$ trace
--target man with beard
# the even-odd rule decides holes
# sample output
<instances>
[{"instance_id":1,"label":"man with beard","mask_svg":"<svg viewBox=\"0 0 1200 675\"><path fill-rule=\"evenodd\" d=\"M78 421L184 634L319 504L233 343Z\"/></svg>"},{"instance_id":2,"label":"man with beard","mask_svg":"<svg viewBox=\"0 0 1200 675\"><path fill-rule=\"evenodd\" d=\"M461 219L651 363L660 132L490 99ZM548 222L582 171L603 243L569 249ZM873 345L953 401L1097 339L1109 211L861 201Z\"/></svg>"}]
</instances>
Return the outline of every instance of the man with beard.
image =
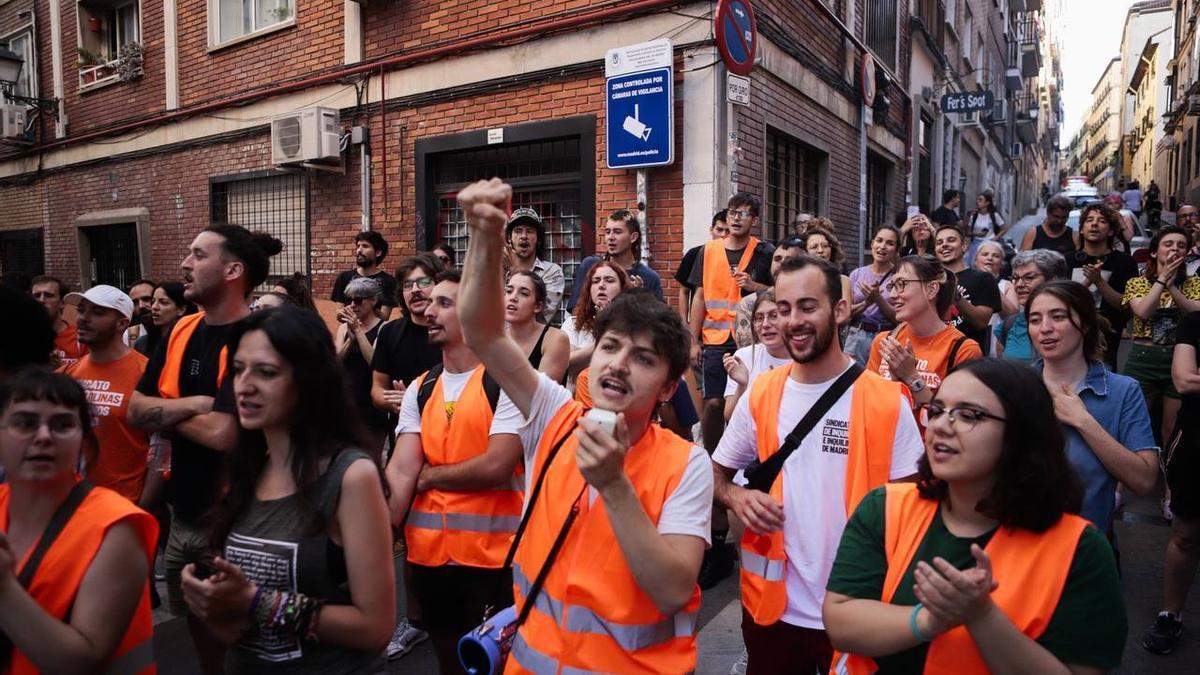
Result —
<instances>
[{"instance_id":1,"label":"man with beard","mask_svg":"<svg viewBox=\"0 0 1200 675\"><path fill-rule=\"evenodd\" d=\"M140 279L129 288L128 297L133 301L133 312L129 326L125 331L123 337L124 343L132 347L141 336L145 334L146 328L151 322L151 311L153 304L153 293L157 285L154 281L146 279Z\"/></svg>"},{"instance_id":2,"label":"man with beard","mask_svg":"<svg viewBox=\"0 0 1200 675\"><path fill-rule=\"evenodd\" d=\"M490 378L477 356L463 342L457 303L461 276L456 270L439 272L424 311L430 345L442 349L442 362L419 377L405 393L400 411L395 450L387 466L393 527L404 526L411 586L421 608L423 624L431 635L442 673L458 673L457 641L479 623L488 607L503 608L512 603L512 576L505 563L522 510L524 481L520 470L521 442L517 434L524 422L519 411Z\"/></svg>"},{"instance_id":3,"label":"man with beard","mask_svg":"<svg viewBox=\"0 0 1200 675\"><path fill-rule=\"evenodd\" d=\"M847 518L868 491L887 482L913 477L923 446L903 385L864 371L840 349L837 327L847 321L851 305L842 295L841 274L831 263L806 255L784 260L774 283L780 327L794 364L761 374L737 405L713 458L716 503L731 509L747 526L741 545L742 630L749 658L748 673L827 672L833 650L823 627L821 609L827 580ZM733 475L758 460L760 469L748 471L749 488L733 484ZM772 473L772 455L794 449Z\"/></svg>"},{"instance_id":4,"label":"man with beard","mask_svg":"<svg viewBox=\"0 0 1200 675\"><path fill-rule=\"evenodd\" d=\"M1039 248L1054 250L1068 259L1079 246L1079 234L1068 226L1069 215L1074 206L1070 198L1060 195L1051 198L1046 207L1046 215L1044 223L1027 231L1020 246L1020 250L1028 250Z\"/></svg>"},{"instance_id":5,"label":"man with beard","mask_svg":"<svg viewBox=\"0 0 1200 675\"><path fill-rule=\"evenodd\" d=\"M523 535L515 549L512 570L516 610L529 612L512 643L507 672L685 673L696 670L696 621L701 595L695 582L710 529L712 473L706 452L654 423L655 411L671 397L688 362L688 333L674 309L631 293L621 293L599 316L594 329L597 345L591 357L589 388L595 406L590 413L562 386L534 370L518 345L505 334L501 282L502 235L512 189L497 178L470 185L457 195L471 230L460 295L462 328L468 343L527 420L521 431L530 496ZM609 424L594 421L607 416Z\"/></svg>"},{"instance_id":6,"label":"man with beard","mask_svg":"<svg viewBox=\"0 0 1200 675\"><path fill-rule=\"evenodd\" d=\"M210 225L194 239L182 264L185 298L199 306L202 311L179 319L159 343L130 402L129 417L133 424L149 431L172 431L171 474L167 496L174 517L164 556L170 612L178 616L187 614L181 586L181 571L185 565L198 562L211 552L208 532L201 519L221 496L222 455L236 443L237 424L231 374L227 372L227 343L234 324L249 314L248 299L252 290L267 280L270 258L282 251L282 243L276 238L235 225ZM222 671L224 646L212 637L202 622L189 615L188 622L204 674L208 675Z\"/></svg>"},{"instance_id":7,"label":"man with beard","mask_svg":"<svg viewBox=\"0 0 1200 675\"><path fill-rule=\"evenodd\" d=\"M87 477L96 485L112 489L136 504L145 505L144 497L153 491L147 489L147 457L150 439L145 431L130 424L128 418L130 398L146 368L147 358L126 345L121 339L134 313L134 305L130 297L111 285L97 285L82 293L69 293L64 302L78 307L76 323L79 341L88 347L89 352L73 365L64 368L63 372L78 381L87 393L92 412L92 425L99 442L99 451L87 470Z\"/></svg>"},{"instance_id":8,"label":"man with beard","mask_svg":"<svg viewBox=\"0 0 1200 675\"><path fill-rule=\"evenodd\" d=\"M340 306L346 304L345 290L350 281L359 277L373 278L382 287L382 301L376 305L376 314L385 321L390 318L392 310L396 305L397 279L379 267L388 254L389 245L379 232L371 230L357 233L354 238L356 268L339 273L335 281L330 299Z\"/></svg>"},{"instance_id":9,"label":"man with beard","mask_svg":"<svg viewBox=\"0 0 1200 675\"><path fill-rule=\"evenodd\" d=\"M75 326L62 318L64 304L63 299L69 288L58 278L50 276L38 276L31 281L31 295L46 311L52 321L55 334L55 347L52 353L52 359L54 367L62 367L74 364L86 351L86 347L79 343Z\"/></svg>"},{"instance_id":10,"label":"man with beard","mask_svg":"<svg viewBox=\"0 0 1200 675\"><path fill-rule=\"evenodd\" d=\"M510 253L506 270L510 273L530 271L538 275L546 285L546 299L543 317L547 323L553 319L559 308L565 285L565 277L562 269L559 265L543 260L545 231L541 217L532 208L521 208L514 211L506 226L506 239Z\"/></svg>"},{"instance_id":11,"label":"man with beard","mask_svg":"<svg viewBox=\"0 0 1200 675\"><path fill-rule=\"evenodd\" d=\"M969 245L958 226L938 225L935 234L935 253L944 268L955 273L958 282L959 292L951 308L948 323L958 329L969 338L975 340L985 354L989 352L990 341L989 326L993 315L1001 311L1002 303L996 278L989 273L967 267L964 258Z\"/></svg>"},{"instance_id":12,"label":"man with beard","mask_svg":"<svg viewBox=\"0 0 1200 675\"><path fill-rule=\"evenodd\" d=\"M604 226L605 252L603 256L598 255L588 256L582 260L575 274L572 293L566 307L567 311L573 311L592 266L602 260L612 261L626 271L631 286L647 288L660 300L664 299L660 278L655 271L640 261L640 253L642 242L642 235L639 222L635 214L627 209L619 209L611 213Z\"/></svg>"}]
</instances>

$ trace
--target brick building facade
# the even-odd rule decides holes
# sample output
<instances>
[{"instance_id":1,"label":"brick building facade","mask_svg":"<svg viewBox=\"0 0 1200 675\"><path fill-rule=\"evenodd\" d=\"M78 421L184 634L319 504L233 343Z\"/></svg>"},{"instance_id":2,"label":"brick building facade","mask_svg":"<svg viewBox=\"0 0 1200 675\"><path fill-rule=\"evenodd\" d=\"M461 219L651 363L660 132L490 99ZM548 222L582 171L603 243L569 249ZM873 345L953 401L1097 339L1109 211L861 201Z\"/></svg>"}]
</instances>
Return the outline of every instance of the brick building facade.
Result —
<instances>
[{"instance_id":1,"label":"brick building facade","mask_svg":"<svg viewBox=\"0 0 1200 675\"><path fill-rule=\"evenodd\" d=\"M778 239L799 210L830 216L855 262L863 225L860 218L859 56L862 44L877 49L864 25L885 7L895 18L894 54L878 54L881 97L867 135L867 224L878 225L904 209L907 174L907 2L763 0L753 3L760 34L759 61L753 73L750 106L732 106L725 101L725 75L712 36L714 2L549 0L482 4L453 0L409 0L361 5L350 0L256 0L254 17L233 16L244 4L227 0L175 0L129 3L100 0L0 0L0 46L33 55L28 95L50 100L32 112L27 137L0 141L0 272L47 272L83 286L101 282L127 285L139 276L175 278L189 240L209 222L230 222L272 231L286 243L271 272L309 274L318 297L327 295L337 272L353 265L351 238L366 223L392 241L392 261L442 240L462 249L464 229L452 196L465 182L497 173L515 182L518 205L535 206L548 220L552 258L572 274L575 262L596 249L596 229L608 212L636 204L636 172L605 168L604 55L609 48L669 37L675 53L675 163L648 171L648 238L654 266L666 280L673 274L684 249L706 239L708 221L736 186L763 199L764 237ZM272 118L312 106L337 109L344 138L341 161L322 168L279 168L272 163ZM140 74L127 67L130 41L140 45ZM351 144L350 128L365 128L368 146Z\"/></svg>"}]
</instances>

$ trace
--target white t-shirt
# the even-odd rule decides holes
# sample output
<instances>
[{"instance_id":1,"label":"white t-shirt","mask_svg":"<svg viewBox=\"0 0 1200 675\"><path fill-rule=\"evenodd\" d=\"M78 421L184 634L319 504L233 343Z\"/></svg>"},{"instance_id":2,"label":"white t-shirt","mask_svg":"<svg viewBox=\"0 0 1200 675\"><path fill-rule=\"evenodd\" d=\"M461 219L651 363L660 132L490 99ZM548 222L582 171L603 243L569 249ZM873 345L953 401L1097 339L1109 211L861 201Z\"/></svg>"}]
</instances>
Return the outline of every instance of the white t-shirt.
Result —
<instances>
[{"instance_id":1,"label":"white t-shirt","mask_svg":"<svg viewBox=\"0 0 1200 675\"><path fill-rule=\"evenodd\" d=\"M998 216L994 217L992 214L980 213L974 218L973 229L974 239L991 240L995 238L995 231L1004 225Z\"/></svg>"},{"instance_id":2,"label":"white t-shirt","mask_svg":"<svg viewBox=\"0 0 1200 675\"><path fill-rule=\"evenodd\" d=\"M759 344L740 348L733 355L741 359L749 371L748 386L753 383L757 376L779 366L789 365L793 362L790 356L783 358L777 358L771 355L765 346ZM725 390L725 397L736 395L738 385L732 378L728 378Z\"/></svg>"},{"instance_id":3,"label":"white t-shirt","mask_svg":"<svg viewBox=\"0 0 1200 675\"><path fill-rule=\"evenodd\" d=\"M785 577L788 601L782 620L786 623L812 629L823 629L821 608L829 575L847 519L844 500L852 385L784 463L784 546L788 564ZM757 458L758 449L756 424L749 407L750 396L742 396L713 456L713 462L729 468L742 469ZM919 431L906 399L898 393L897 404L901 408L894 440L890 478L894 480L915 474L917 462L924 450ZM778 438L780 445L803 416L837 378L818 384L802 384L788 377L783 394L778 421Z\"/></svg>"},{"instance_id":4,"label":"white t-shirt","mask_svg":"<svg viewBox=\"0 0 1200 675\"><path fill-rule=\"evenodd\" d=\"M679 484L664 504L657 526L659 534L695 535L711 545L711 515L713 503L713 479L711 462L704 449L693 445L684 474ZM563 406L572 402L572 393L543 373L539 373L539 384L530 404L530 416L519 432L525 451L526 480L526 499L531 494L535 473L535 457L542 435ZM592 504L598 497L598 491L589 487L589 497Z\"/></svg>"},{"instance_id":5,"label":"white t-shirt","mask_svg":"<svg viewBox=\"0 0 1200 675\"><path fill-rule=\"evenodd\" d=\"M574 315L567 314L560 328L567 336L572 350L594 346L595 342L594 337L590 331L581 331L576 328Z\"/></svg>"},{"instance_id":6,"label":"white t-shirt","mask_svg":"<svg viewBox=\"0 0 1200 675\"><path fill-rule=\"evenodd\" d=\"M488 435L507 434L518 434L524 422L519 409L513 404L506 394L501 391ZM402 402L396 434L421 433L421 416L418 406L418 396L419 388L415 382L406 391ZM474 372L473 370L460 373L453 373L443 370L440 379L443 389L443 396L448 408L455 403Z\"/></svg>"}]
</instances>

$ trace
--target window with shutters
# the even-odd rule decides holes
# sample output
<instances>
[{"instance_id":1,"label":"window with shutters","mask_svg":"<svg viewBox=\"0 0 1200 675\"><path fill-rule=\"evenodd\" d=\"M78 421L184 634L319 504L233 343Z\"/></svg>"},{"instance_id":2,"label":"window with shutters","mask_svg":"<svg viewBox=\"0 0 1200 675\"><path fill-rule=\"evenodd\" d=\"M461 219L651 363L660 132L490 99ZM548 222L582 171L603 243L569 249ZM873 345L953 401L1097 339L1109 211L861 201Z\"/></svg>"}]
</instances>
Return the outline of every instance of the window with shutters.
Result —
<instances>
[{"instance_id":1,"label":"window with shutters","mask_svg":"<svg viewBox=\"0 0 1200 675\"><path fill-rule=\"evenodd\" d=\"M764 237L778 242L791 236L790 225L799 213L819 214L823 165L827 162L827 155L775 129L768 129L766 162L767 178L766 210L762 218Z\"/></svg>"},{"instance_id":2,"label":"window with shutters","mask_svg":"<svg viewBox=\"0 0 1200 675\"><path fill-rule=\"evenodd\" d=\"M898 40L897 0L865 0L864 40L877 59L891 70L895 71L898 58Z\"/></svg>"},{"instance_id":3,"label":"window with shutters","mask_svg":"<svg viewBox=\"0 0 1200 675\"><path fill-rule=\"evenodd\" d=\"M279 280L299 272L307 277L310 273L308 191L307 176L292 173L263 172L254 174L227 176L210 179L210 199L211 223L238 225L253 231L266 232L281 240L283 247L282 253L272 257L268 279L258 290L268 289Z\"/></svg>"}]
</instances>

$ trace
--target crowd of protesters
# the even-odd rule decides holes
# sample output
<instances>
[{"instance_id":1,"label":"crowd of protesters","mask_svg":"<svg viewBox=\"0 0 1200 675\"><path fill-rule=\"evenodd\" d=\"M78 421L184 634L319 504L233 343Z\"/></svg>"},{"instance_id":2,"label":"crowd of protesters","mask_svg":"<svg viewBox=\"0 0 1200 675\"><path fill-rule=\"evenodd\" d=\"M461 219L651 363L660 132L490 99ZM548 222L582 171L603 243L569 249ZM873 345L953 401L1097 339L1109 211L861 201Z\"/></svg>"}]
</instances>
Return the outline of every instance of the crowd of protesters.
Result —
<instances>
[{"instance_id":1,"label":"crowd of protesters","mask_svg":"<svg viewBox=\"0 0 1200 675\"><path fill-rule=\"evenodd\" d=\"M1082 207L1077 231L1067 225L1072 202L1050 197L1044 219L1012 246L991 192L963 215L957 190L928 216L913 208L869 234L864 266L849 269L835 222L803 213L782 242L761 240L760 201L738 192L712 219L709 241L686 252L673 271L679 290L668 307L659 275L641 255L643 214L621 208L602 223L603 249L566 278L537 211L511 208L512 188L495 178L468 186L457 195L471 233L465 253L443 244L389 267L389 242L373 230L352 237L355 266L338 275L329 300L315 300L304 276L269 277L281 241L234 225L210 225L190 242L177 280L73 290L51 275L0 290L10 327L0 337L0 672L154 672L153 614L163 580L169 613L185 618L202 673L376 673L429 638L441 671L681 673L696 671L700 594L738 570L744 652L733 672L1094 672L1119 666L1127 632L1115 527L1125 493L1153 495L1165 468L1164 515L1172 520L1161 607L1140 642L1147 651L1168 655L1181 640L1183 604L1200 562L1200 368L1200 289L1197 209L1182 207L1175 224L1156 227L1142 266L1130 255L1127 217L1105 202ZM506 616L498 661L481 667L464 644L484 638Z\"/></svg>"}]
</instances>

